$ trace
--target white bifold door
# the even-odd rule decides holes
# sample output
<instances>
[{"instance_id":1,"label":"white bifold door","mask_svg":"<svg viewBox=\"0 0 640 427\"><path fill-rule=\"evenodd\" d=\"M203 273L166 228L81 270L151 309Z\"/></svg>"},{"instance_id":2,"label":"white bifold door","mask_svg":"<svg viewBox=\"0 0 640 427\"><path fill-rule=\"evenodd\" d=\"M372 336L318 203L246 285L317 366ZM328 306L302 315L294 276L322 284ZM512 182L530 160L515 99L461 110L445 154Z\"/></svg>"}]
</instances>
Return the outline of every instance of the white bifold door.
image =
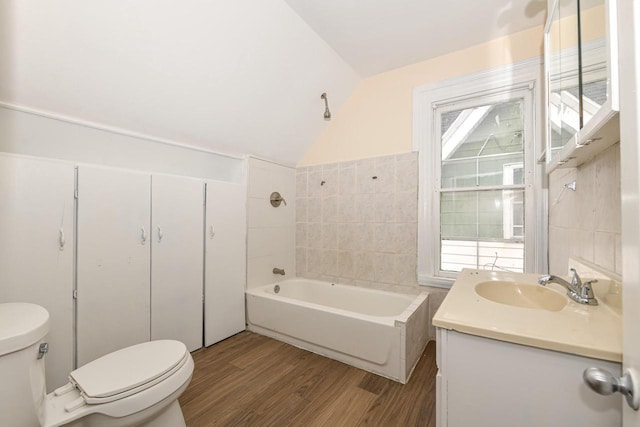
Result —
<instances>
[{"instance_id":1,"label":"white bifold door","mask_svg":"<svg viewBox=\"0 0 640 427\"><path fill-rule=\"evenodd\" d=\"M245 185L216 181L206 181L206 230L205 245L205 345L208 346L246 329L244 293L246 280L246 189Z\"/></svg>"},{"instance_id":2,"label":"white bifold door","mask_svg":"<svg viewBox=\"0 0 640 427\"><path fill-rule=\"evenodd\" d=\"M50 315L50 331L46 339L49 344L49 353L45 356L46 380L49 391L66 383L68 374L73 368L73 274L74 240L73 230L74 212L74 166L69 163L18 156L0 154L0 303L11 302L28 302L38 304L46 308Z\"/></svg>"},{"instance_id":3,"label":"white bifold door","mask_svg":"<svg viewBox=\"0 0 640 427\"><path fill-rule=\"evenodd\" d=\"M151 339L175 339L183 342L190 351L201 348L203 341L203 274L204 242L203 238L204 222L204 182L200 180L176 176L153 174L152 179L152 216L151 248L152 252L151 265Z\"/></svg>"},{"instance_id":4,"label":"white bifold door","mask_svg":"<svg viewBox=\"0 0 640 427\"><path fill-rule=\"evenodd\" d=\"M150 340L150 301L151 177L147 174L115 169L89 166L79 166L78 171L77 263L77 366L81 366L96 358L124 347Z\"/></svg>"}]
</instances>

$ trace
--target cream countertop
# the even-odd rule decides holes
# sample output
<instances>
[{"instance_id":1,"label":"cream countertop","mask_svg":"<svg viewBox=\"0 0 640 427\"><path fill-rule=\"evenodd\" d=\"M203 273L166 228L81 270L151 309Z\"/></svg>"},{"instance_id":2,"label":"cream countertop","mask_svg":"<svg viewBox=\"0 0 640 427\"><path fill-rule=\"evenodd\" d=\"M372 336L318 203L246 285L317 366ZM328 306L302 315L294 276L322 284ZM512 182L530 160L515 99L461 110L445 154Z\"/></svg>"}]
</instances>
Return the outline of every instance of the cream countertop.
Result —
<instances>
[{"instance_id":1,"label":"cream countertop","mask_svg":"<svg viewBox=\"0 0 640 427\"><path fill-rule=\"evenodd\" d=\"M622 332L621 313L614 303L619 295L609 289L618 289L613 281L600 279L593 287L595 295L601 305L593 306L579 304L569 299L565 307L558 311L517 307L493 302L478 295L474 289L476 284L487 281L502 281L524 283L537 285L538 274L526 274L465 269L460 274L433 319L433 324L438 327L493 339L617 362L622 361ZM566 296L566 290L560 285L551 283L546 287Z\"/></svg>"}]
</instances>

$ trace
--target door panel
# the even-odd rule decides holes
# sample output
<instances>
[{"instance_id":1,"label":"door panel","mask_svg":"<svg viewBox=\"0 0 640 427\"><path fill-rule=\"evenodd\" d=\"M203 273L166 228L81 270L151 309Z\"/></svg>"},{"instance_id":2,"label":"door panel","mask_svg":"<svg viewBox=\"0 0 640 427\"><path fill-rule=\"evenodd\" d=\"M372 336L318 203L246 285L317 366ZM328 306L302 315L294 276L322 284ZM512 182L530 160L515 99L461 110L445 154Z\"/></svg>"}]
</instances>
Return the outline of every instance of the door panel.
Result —
<instances>
[{"instance_id":1,"label":"door panel","mask_svg":"<svg viewBox=\"0 0 640 427\"><path fill-rule=\"evenodd\" d=\"M622 215L623 322L623 367L635 373L636 378L640 378L640 334L637 329L640 322L640 271L640 188L640 61L640 1L617 1L619 7L618 14L620 73L620 128ZM623 402L623 427L640 426L640 411L631 409L627 404ZM640 384L636 384L636 394L640 392Z\"/></svg>"},{"instance_id":2,"label":"door panel","mask_svg":"<svg viewBox=\"0 0 640 427\"><path fill-rule=\"evenodd\" d=\"M50 331L46 339L51 347L45 359L48 391L63 385L67 380L67 375L73 368L73 261L74 245L73 230L74 208L74 166L68 163L0 154L0 302L28 302L38 304L46 308L50 315Z\"/></svg>"},{"instance_id":3,"label":"door panel","mask_svg":"<svg viewBox=\"0 0 640 427\"><path fill-rule=\"evenodd\" d=\"M246 189L244 185L213 181L208 181L206 195L205 280L205 345L208 346L224 339L245 329L245 302L244 293L246 281Z\"/></svg>"},{"instance_id":4,"label":"door panel","mask_svg":"<svg viewBox=\"0 0 640 427\"><path fill-rule=\"evenodd\" d=\"M78 367L96 358L121 348L150 340L150 176L146 174L107 168L83 166L78 168L77 269L77 351Z\"/></svg>"},{"instance_id":5,"label":"door panel","mask_svg":"<svg viewBox=\"0 0 640 427\"><path fill-rule=\"evenodd\" d=\"M183 342L191 352L202 347L203 337L203 270L204 244L203 240L204 218L204 183L199 180L175 176L152 175L152 240L151 339L175 339Z\"/></svg>"}]
</instances>

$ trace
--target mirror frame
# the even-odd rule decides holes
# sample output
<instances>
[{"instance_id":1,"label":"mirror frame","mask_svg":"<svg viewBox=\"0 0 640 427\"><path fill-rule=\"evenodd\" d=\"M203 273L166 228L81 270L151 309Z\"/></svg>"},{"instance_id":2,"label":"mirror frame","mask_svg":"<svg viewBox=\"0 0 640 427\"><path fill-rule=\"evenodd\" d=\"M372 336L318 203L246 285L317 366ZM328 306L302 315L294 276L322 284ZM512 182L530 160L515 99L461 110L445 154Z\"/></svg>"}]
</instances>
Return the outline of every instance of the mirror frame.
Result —
<instances>
[{"instance_id":1,"label":"mirror frame","mask_svg":"<svg viewBox=\"0 0 640 427\"><path fill-rule=\"evenodd\" d=\"M544 68L545 90L545 126L546 148L540 159L544 158L547 175L559 167L576 167L595 156L600 152L619 141L619 91L618 58L617 9L617 0L605 0L606 44L607 79L607 100L599 109L589 122L576 133L552 159L551 154L551 126L549 114L550 100L550 56L549 35L553 22L555 12L559 6L559 0L554 0L551 8L548 12L544 33L545 64ZM582 49L581 43L578 49Z\"/></svg>"}]
</instances>

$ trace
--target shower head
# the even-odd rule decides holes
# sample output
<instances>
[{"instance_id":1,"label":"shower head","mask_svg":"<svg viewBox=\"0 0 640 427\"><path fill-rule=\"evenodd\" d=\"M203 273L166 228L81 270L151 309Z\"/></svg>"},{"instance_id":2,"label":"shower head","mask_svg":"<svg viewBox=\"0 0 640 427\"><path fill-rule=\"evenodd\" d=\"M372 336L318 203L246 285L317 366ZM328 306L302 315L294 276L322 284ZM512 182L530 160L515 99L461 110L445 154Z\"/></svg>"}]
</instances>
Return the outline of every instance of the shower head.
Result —
<instances>
[{"instance_id":1,"label":"shower head","mask_svg":"<svg viewBox=\"0 0 640 427\"><path fill-rule=\"evenodd\" d=\"M326 92L321 94L321 99L323 99L325 103L324 119L328 121L331 120L331 113L328 106L328 100Z\"/></svg>"}]
</instances>

